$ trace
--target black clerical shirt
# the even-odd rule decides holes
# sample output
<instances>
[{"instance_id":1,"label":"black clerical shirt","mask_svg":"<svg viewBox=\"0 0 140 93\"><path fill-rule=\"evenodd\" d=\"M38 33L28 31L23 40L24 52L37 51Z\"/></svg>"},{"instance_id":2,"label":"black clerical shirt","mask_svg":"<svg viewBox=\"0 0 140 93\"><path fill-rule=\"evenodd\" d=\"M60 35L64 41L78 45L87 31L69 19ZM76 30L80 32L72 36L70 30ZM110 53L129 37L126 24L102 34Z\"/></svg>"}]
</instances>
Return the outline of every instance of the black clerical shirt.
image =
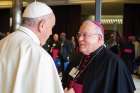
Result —
<instances>
[{"instance_id":1,"label":"black clerical shirt","mask_svg":"<svg viewBox=\"0 0 140 93\"><path fill-rule=\"evenodd\" d=\"M89 65L88 66L84 72L82 73L78 79L80 80L84 87L83 89L84 93L134 93L135 88L131 75L128 70L124 63L119 57L114 54L109 50L102 46L103 48L96 57L91 60L91 64ZM65 88L69 84L69 80L72 80L72 77L68 74L70 70L78 65L79 65L81 57L79 54L78 57L76 55L75 58L71 62L63 77L62 82ZM97 54L101 47L98 50L91 54L93 58L94 55Z\"/></svg>"}]
</instances>

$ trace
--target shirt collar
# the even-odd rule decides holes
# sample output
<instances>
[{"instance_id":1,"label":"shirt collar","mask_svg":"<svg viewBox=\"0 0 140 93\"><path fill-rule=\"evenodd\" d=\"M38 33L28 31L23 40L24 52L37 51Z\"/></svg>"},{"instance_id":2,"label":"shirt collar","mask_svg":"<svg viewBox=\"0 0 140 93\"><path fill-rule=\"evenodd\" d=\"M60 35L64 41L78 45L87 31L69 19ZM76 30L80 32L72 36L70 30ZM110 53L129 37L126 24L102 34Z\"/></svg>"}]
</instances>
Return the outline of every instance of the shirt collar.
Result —
<instances>
[{"instance_id":1,"label":"shirt collar","mask_svg":"<svg viewBox=\"0 0 140 93\"><path fill-rule=\"evenodd\" d=\"M29 29L25 27L21 26L18 28L18 30L23 32L30 36L33 40L34 41L38 44L40 45L40 41L39 38L34 34L36 33L34 33Z\"/></svg>"},{"instance_id":2,"label":"shirt collar","mask_svg":"<svg viewBox=\"0 0 140 93\"><path fill-rule=\"evenodd\" d=\"M102 51L104 47L105 46L100 46L98 49L90 54L92 56L96 55Z\"/></svg>"}]
</instances>

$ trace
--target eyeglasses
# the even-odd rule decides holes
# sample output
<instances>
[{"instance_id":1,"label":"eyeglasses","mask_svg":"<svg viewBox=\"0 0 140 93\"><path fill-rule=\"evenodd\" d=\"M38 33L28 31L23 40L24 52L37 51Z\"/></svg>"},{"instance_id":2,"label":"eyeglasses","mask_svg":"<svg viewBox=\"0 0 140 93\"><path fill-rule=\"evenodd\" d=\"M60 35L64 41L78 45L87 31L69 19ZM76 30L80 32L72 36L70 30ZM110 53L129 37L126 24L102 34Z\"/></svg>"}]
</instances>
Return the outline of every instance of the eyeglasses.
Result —
<instances>
[{"instance_id":1,"label":"eyeglasses","mask_svg":"<svg viewBox=\"0 0 140 93\"><path fill-rule=\"evenodd\" d=\"M79 33L81 32L77 33L77 38L80 38L81 36L85 38L88 38L99 34L95 34L85 33Z\"/></svg>"}]
</instances>

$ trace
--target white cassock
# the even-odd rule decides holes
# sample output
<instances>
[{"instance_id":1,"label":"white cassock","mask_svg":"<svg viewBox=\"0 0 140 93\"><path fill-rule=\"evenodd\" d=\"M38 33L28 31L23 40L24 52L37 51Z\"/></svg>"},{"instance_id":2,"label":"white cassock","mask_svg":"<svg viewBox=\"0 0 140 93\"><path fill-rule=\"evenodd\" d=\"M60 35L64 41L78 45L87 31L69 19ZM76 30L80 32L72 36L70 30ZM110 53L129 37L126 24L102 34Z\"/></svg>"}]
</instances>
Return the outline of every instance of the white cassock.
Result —
<instances>
[{"instance_id":1,"label":"white cassock","mask_svg":"<svg viewBox=\"0 0 140 93\"><path fill-rule=\"evenodd\" d=\"M55 65L52 58L51 57L40 45L40 44L39 40L35 34L28 29L24 27L21 26L18 30L8 36L2 40L0 42L0 93L64 93L63 90Z\"/></svg>"}]
</instances>

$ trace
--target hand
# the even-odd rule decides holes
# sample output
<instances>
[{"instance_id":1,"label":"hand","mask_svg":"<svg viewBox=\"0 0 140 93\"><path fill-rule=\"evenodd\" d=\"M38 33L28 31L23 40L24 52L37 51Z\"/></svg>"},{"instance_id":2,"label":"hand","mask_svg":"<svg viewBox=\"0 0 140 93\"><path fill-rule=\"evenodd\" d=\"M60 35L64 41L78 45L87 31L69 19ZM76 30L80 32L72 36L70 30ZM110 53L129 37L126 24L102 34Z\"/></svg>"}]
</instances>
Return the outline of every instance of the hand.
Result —
<instances>
[{"instance_id":1,"label":"hand","mask_svg":"<svg viewBox=\"0 0 140 93\"><path fill-rule=\"evenodd\" d=\"M65 88L64 93L75 93L74 89L73 88L67 89L69 88Z\"/></svg>"}]
</instances>

